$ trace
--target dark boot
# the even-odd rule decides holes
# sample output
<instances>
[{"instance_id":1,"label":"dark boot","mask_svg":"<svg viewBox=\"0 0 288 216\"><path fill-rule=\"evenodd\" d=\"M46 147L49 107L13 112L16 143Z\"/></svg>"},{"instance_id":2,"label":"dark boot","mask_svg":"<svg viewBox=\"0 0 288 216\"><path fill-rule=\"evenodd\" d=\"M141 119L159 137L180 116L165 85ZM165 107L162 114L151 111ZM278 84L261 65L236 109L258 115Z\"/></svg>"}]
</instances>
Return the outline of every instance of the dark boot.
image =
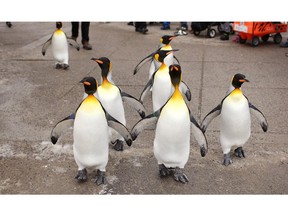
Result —
<instances>
[{"instance_id":1,"label":"dark boot","mask_svg":"<svg viewBox=\"0 0 288 216\"><path fill-rule=\"evenodd\" d=\"M92 46L90 45L88 41L82 41L83 47L83 49L88 50L92 50Z\"/></svg>"}]
</instances>

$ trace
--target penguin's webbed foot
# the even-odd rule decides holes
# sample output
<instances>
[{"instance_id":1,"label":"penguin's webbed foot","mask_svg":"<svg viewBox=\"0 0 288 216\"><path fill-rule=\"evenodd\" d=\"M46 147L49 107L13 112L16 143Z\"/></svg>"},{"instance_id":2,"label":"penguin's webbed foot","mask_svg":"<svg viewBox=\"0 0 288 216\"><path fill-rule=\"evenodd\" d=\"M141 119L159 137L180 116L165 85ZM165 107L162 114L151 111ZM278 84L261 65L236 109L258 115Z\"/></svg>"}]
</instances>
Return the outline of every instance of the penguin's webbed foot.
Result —
<instances>
[{"instance_id":1,"label":"penguin's webbed foot","mask_svg":"<svg viewBox=\"0 0 288 216\"><path fill-rule=\"evenodd\" d=\"M124 147L124 142L120 140L116 140L116 142L113 146L113 148L117 151L123 151Z\"/></svg>"},{"instance_id":2,"label":"penguin's webbed foot","mask_svg":"<svg viewBox=\"0 0 288 216\"><path fill-rule=\"evenodd\" d=\"M69 65L67 64L63 64L62 68L65 70L68 70L69 69Z\"/></svg>"},{"instance_id":3,"label":"penguin's webbed foot","mask_svg":"<svg viewBox=\"0 0 288 216\"><path fill-rule=\"evenodd\" d=\"M224 154L224 160L223 165L228 166L230 163L231 165L233 161L232 160L229 153L228 154Z\"/></svg>"},{"instance_id":4,"label":"penguin's webbed foot","mask_svg":"<svg viewBox=\"0 0 288 216\"><path fill-rule=\"evenodd\" d=\"M78 170L78 172L76 176L75 177L79 183L86 182L87 180L87 171L85 168L81 170Z\"/></svg>"},{"instance_id":5,"label":"penguin's webbed foot","mask_svg":"<svg viewBox=\"0 0 288 216\"><path fill-rule=\"evenodd\" d=\"M105 172L103 171L97 170L97 173L95 177L95 181L94 181L98 186L102 184L105 184Z\"/></svg>"},{"instance_id":6,"label":"penguin's webbed foot","mask_svg":"<svg viewBox=\"0 0 288 216\"><path fill-rule=\"evenodd\" d=\"M236 148L234 152L237 157L241 158L245 158L245 156L244 151L242 147L238 147L237 150Z\"/></svg>"},{"instance_id":7,"label":"penguin's webbed foot","mask_svg":"<svg viewBox=\"0 0 288 216\"><path fill-rule=\"evenodd\" d=\"M56 69L62 69L62 64L58 63L56 63L55 68Z\"/></svg>"},{"instance_id":8,"label":"penguin's webbed foot","mask_svg":"<svg viewBox=\"0 0 288 216\"><path fill-rule=\"evenodd\" d=\"M178 167L175 168L174 178L175 180L184 184L189 182L189 179L188 178L183 171L183 170Z\"/></svg>"},{"instance_id":9,"label":"penguin's webbed foot","mask_svg":"<svg viewBox=\"0 0 288 216\"><path fill-rule=\"evenodd\" d=\"M159 173L160 177L166 177L170 175L170 171L164 164L160 164L159 167Z\"/></svg>"}]
</instances>

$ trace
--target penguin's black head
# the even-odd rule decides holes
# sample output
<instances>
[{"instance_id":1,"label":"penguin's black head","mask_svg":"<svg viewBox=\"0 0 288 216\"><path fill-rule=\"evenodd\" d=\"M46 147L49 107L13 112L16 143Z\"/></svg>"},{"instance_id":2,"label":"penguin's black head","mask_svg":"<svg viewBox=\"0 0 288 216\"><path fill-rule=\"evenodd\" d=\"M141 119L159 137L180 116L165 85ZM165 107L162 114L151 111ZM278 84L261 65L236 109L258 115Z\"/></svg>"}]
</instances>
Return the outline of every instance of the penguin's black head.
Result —
<instances>
[{"instance_id":1,"label":"penguin's black head","mask_svg":"<svg viewBox=\"0 0 288 216\"><path fill-rule=\"evenodd\" d=\"M84 84L85 93L89 94L87 95L91 94L94 94L96 92L97 88L97 82L94 77L85 77L79 82Z\"/></svg>"},{"instance_id":2,"label":"penguin's black head","mask_svg":"<svg viewBox=\"0 0 288 216\"><path fill-rule=\"evenodd\" d=\"M178 51L178 49L170 50L160 50L160 49L154 54L154 58L159 62L164 62L165 57L171 53L175 53L173 52Z\"/></svg>"},{"instance_id":3,"label":"penguin's black head","mask_svg":"<svg viewBox=\"0 0 288 216\"><path fill-rule=\"evenodd\" d=\"M62 22L56 22L56 27L57 29L61 29L62 27Z\"/></svg>"},{"instance_id":4,"label":"penguin's black head","mask_svg":"<svg viewBox=\"0 0 288 216\"><path fill-rule=\"evenodd\" d=\"M245 78L246 76L242 74L238 73L239 74L235 74L233 77L232 81L232 85L236 88L240 88L243 83L245 82L249 82L250 81Z\"/></svg>"},{"instance_id":5,"label":"penguin's black head","mask_svg":"<svg viewBox=\"0 0 288 216\"><path fill-rule=\"evenodd\" d=\"M174 86L179 85L181 81L181 69L180 65L176 64L172 65L170 65L169 68L169 73L171 81L173 85Z\"/></svg>"},{"instance_id":6,"label":"penguin's black head","mask_svg":"<svg viewBox=\"0 0 288 216\"><path fill-rule=\"evenodd\" d=\"M101 72L102 77L104 78L104 77L106 78L112 67L112 63L110 61L107 57L103 57L99 58L92 58L90 59L96 62L97 62L100 67L102 71Z\"/></svg>"},{"instance_id":7,"label":"penguin's black head","mask_svg":"<svg viewBox=\"0 0 288 216\"><path fill-rule=\"evenodd\" d=\"M171 41L172 40L178 36L165 35L161 37L160 42L163 44L168 45Z\"/></svg>"}]
</instances>

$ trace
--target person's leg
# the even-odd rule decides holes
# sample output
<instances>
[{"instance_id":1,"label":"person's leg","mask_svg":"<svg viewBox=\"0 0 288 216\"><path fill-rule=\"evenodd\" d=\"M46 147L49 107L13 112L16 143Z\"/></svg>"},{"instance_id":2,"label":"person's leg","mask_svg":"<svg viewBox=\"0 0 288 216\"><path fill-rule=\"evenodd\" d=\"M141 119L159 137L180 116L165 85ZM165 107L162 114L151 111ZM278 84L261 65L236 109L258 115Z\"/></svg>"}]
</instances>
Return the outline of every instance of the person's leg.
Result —
<instances>
[{"instance_id":1,"label":"person's leg","mask_svg":"<svg viewBox=\"0 0 288 216\"><path fill-rule=\"evenodd\" d=\"M92 47L89 43L89 32L90 22L81 22L81 26L82 40L83 48L87 50L91 50L92 48Z\"/></svg>"},{"instance_id":2,"label":"person's leg","mask_svg":"<svg viewBox=\"0 0 288 216\"><path fill-rule=\"evenodd\" d=\"M163 22L162 25L161 30L169 30L170 28L170 22Z\"/></svg>"},{"instance_id":3,"label":"person's leg","mask_svg":"<svg viewBox=\"0 0 288 216\"><path fill-rule=\"evenodd\" d=\"M180 22L180 24L182 28L182 30L189 30L188 29L188 23L186 22ZM185 28L186 29L184 29L184 28Z\"/></svg>"},{"instance_id":4,"label":"person's leg","mask_svg":"<svg viewBox=\"0 0 288 216\"><path fill-rule=\"evenodd\" d=\"M145 34L148 30L147 27L147 23L145 22L135 22L135 31L138 32Z\"/></svg>"},{"instance_id":5,"label":"person's leg","mask_svg":"<svg viewBox=\"0 0 288 216\"><path fill-rule=\"evenodd\" d=\"M72 37L75 41L76 40L78 36L79 26L79 22L71 22L72 26Z\"/></svg>"}]
</instances>

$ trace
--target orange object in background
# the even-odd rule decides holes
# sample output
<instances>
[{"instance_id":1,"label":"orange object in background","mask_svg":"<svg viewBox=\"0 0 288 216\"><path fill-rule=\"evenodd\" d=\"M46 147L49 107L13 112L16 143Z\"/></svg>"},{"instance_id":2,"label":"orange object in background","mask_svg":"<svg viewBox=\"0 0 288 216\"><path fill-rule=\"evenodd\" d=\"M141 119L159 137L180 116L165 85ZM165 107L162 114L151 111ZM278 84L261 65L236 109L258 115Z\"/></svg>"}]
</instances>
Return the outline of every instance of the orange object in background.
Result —
<instances>
[{"instance_id":1,"label":"orange object in background","mask_svg":"<svg viewBox=\"0 0 288 216\"><path fill-rule=\"evenodd\" d=\"M246 39L251 40L252 44L252 46L258 46L260 42L260 37L264 42L268 41L269 37L273 37L273 39L274 43L279 44L280 44L282 40L282 36L279 32L286 32L287 30L287 24L283 24L279 22L234 22L233 25L233 30L239 34L239 41L242 45L243 44L248 40Z\"/></svg>"}]
</instances>

